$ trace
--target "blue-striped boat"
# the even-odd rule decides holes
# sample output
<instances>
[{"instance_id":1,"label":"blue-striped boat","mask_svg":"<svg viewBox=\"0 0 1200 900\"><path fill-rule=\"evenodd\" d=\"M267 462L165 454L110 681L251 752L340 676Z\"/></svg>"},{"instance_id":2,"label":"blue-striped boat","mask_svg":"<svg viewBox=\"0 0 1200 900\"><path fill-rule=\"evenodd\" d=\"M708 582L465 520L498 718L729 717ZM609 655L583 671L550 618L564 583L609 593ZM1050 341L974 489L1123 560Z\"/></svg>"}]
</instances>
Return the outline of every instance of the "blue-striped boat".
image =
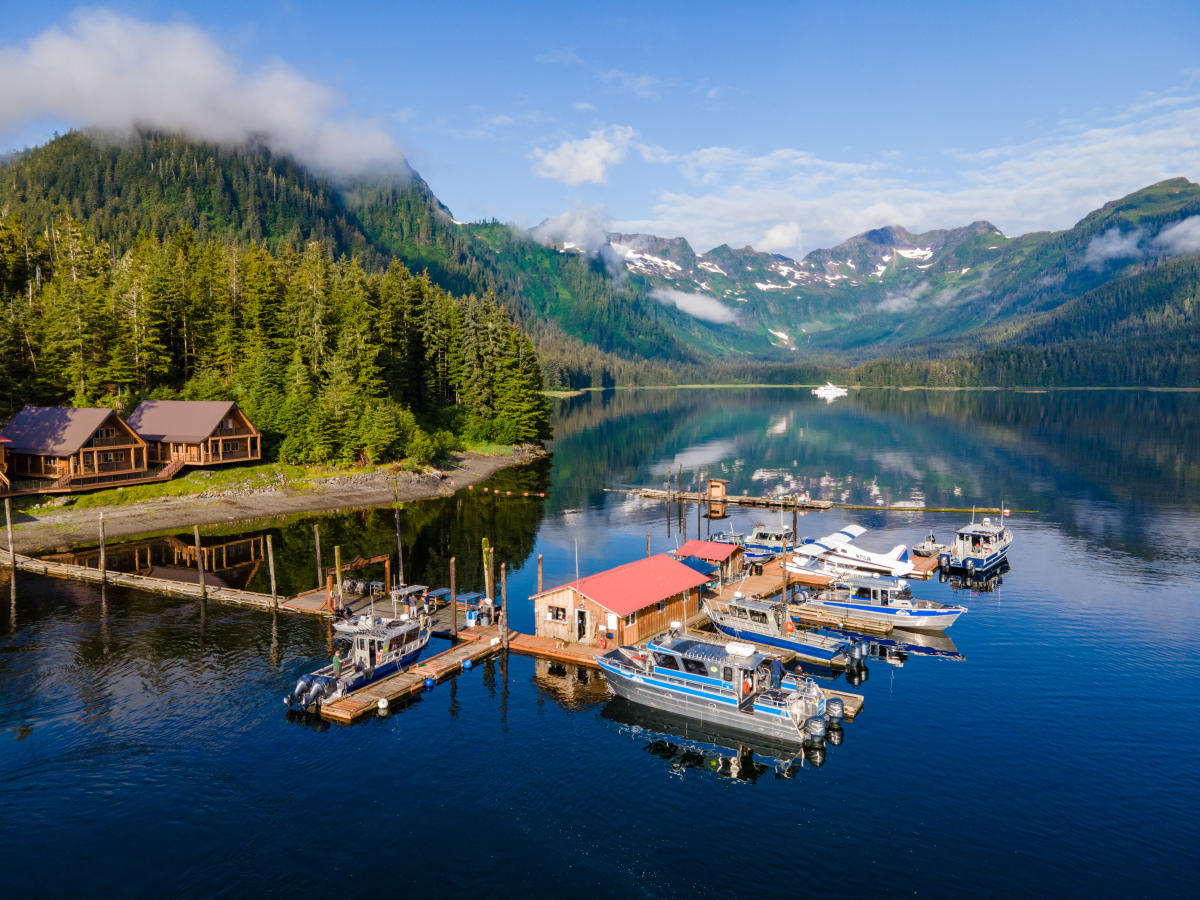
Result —
<instances>
[{"instance_id":1,"label":"blue-striped boat","mask_svg":"<svg viewBox=\"0 0 1200 900\"><path fill-rule=\"evenodd\" d=\"M885 624L902 629L940 631L950 627L961 614L967 611L966 607L914 598L906 580L848 576L840 579L829 587L811 593L801 592L801 601L791 607L793 621L798 624L804 621L804 607L831 610L851 617Z\"/></svg>"},{"instance_id":2,"label":"blue-striped boat","mask_svg":"<svg viewBox=\"0 0 1200 900\"><path fill-rule=\"evenodd\" d=\"M824 694L812 679L785 674L781 663L738 641L725 645L684 637L673 630L666 638L650 642L645 650L623 646L595 658L616 695L647 706L737 730L803 744L807 736L824 739L826 706ZM840 718L840 700L829 713Z\"/></svg>"},{"instance_id":3,"label":"blue-striped boat","mask_svg":"<svg viewBox=\"0 0 1200 900\"><path fill-rule=\"evenodd\" d=\"M986 573L1005 560L1013 539L1011 531L1000 522L993 522L988 518L983 518L979 524L973 521L959 528L948 550L939 554L939 566L945 571L962 570L971 575Z\"/></svg>"},{"instance_id":4,"label":"blue-striped boat","mask_svg":"<svg viewBox=\"0 0 1200 900\"><path fill-rule=\"evenodd\" d=\"M713 600L705 600L705 610L714 626L720 632L738 640L776 647L795 653L802 661L832 668L848 668L865 655L865 650L856 653L855 641L812 632L796 627L789 615L785 603L735 597L723 604Z\"/></svg>"}]
</instances>

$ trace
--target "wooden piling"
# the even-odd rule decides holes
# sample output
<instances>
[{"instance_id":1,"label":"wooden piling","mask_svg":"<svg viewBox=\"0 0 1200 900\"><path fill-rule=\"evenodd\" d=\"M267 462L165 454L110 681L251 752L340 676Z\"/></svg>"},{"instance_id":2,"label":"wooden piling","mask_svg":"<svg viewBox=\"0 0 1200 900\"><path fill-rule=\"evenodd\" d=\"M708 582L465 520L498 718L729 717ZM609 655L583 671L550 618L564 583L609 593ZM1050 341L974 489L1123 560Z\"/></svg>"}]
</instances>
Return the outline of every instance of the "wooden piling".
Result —
<instances>
[{"instance_id":1,"label":"wooden piling","mask_svg":"<svg viewBox=\"0 0 1200 900\"><path fill-rule=\"evenodd\" d=\"M322 562L319 532L319 524L314 524L313 528L318 579L317 584L318 588L326 581L326 575Z\"/></svg>"},{"instance_id":2,"label":"wooden piling","mask_svg":"<svg viewBox=\"0 0 1200 900\"><path fill-rule=\"evenodd\" d=\"M450 598L451 624L451 630L452 642L457 642L457 629L458 611L456 587L456 559L452 556L449 563Z\"/></svg>"},{"instance_id":3,"label":"wooden piling","mask_svg":"<svg viewBox=\"0 0 1200 900\"><path fill-rule=\"evenodd\" d=\"M335 612L333 604L333 584L332 582L333 576L326 574L325 581L326 601L325 606L331 614Z\"/></svg>"},{"instance_id":4,"label":"wooden piling","mask_svg":"<svg viewBox=\"0 0 1200 900\"><path fill-rule=\"evenodd\" d=\"M497 624L500 626L502 645L506 651L509 645L508 626L507 624L508 614L507 591L506 586L506 563L501 563L500 572L501 598L500 613Z\"/></svg>"},{"instance_id":5,"label":"wooden piling","mask_svg":"<svg viewBox=\"0 0 1200 900\"><path fill-rule=\"evenodd\" d=\"M8 551L9 553L13 583L15 584L15 580L17 567L16 555L14 549L14 544L11 517L11 505L10 501L7 497L5 500L5 513Z\"/></svg>"},{"instance_id":6,"label":"wooden piling","mask_svg":"<svg viewBox=\"0 0 1200 900\"><path fill-rule=\"evenodd\" d=\"M276 588L276 580L275 567L273 553L273 543L271 534L266 534L266 543L269 568L271 595L273 608L278 609L278 598Z\"/></svg>"},{"instance_id":7,"label":"wooden piling","mask_svg":"<svg viewBox=\"0 0 1200 900\"><path fill-rule=\"evenodd\" d=\"M206 602L207 598L207 589L204 574L204 570L202 550L198 526L194 524L194 538L200 594L202 602Z\"/></svg>"},{"instance_id":8,"label":"wooden piling","mask_svg":"<svg viewBox=\"0 0 1200 900\"><path fill-rule=\"evenodd\" d=\"M488 546L487 561L489 576L489 584L490 592L487 596L494 602L496 597L495 564L495 558L494 547Z\"/></svg>"},{"instance_id":9,"label":"wooden piling","mask_svg":"<svg viewBox=\"0 0 1200 900\"><path fill-rule=\"evenodd\" d=\"M646 534L646 555L648 559L651 555L651 533L648 531Z\"/></svg>"},{"instance_id":10,"label":"wooden piling","mask_svg":"<svg viewBox=\"0 0 1200 900\"><path fill-rule=\"evenodd\" d=\"M106 550L104 514L102 510L99 514L99 566L101 578L101 584L106 586L107 580Z\"/></svg>"},{"instance_id":11,"label":"wooden piling","mask_svg":"<svg viewBox=\"0 0 1200 900\"><path fill-rule=\"evenodd\" d=\"M344 600L342 588L342 571L340 549L340 545L335 545L335 588L338 601L338 608L344 607Z\"/></svg>"},{"instance_id":12,"label":"wooden piling","mask_svg":"<svg viewBox=\"0 0 1200 900\"><path fill-rule=\"evenodd\" d=\"M542 554L539 553L537 559L537 591L539 594L543 592L543 563Z\"/></svg>"},{"instance_id":13,"label":"wooden piling","mask_svg":"<svg viewBox=\"0 0 1200 900\"><path fill-rule=\"evenodd\" d=\"M796 504L793 507L793 524L792 533L793 531L792 545L793 549L797 546L798 540L798 510Z\"/></svg>"},{"instance_id":14,"label":"wooden piling","mask_svg":"<svg viewBox=\"0 0 1200 900\"><path fill-rule=\"evenodd\" d=\"M397 571L397 586L404 585L404 570L400 524L398 477L394 481L393 485L395 502L394 505L394 516L398 566Z\"/></svg>"}]
</instances>

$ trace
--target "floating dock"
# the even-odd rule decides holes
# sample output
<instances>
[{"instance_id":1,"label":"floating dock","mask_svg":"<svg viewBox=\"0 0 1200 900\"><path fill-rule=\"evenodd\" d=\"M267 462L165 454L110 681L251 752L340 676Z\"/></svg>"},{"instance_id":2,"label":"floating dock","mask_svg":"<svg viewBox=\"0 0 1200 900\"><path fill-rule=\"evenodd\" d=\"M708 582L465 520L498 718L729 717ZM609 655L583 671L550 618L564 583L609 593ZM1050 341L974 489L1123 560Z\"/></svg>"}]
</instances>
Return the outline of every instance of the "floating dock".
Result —
<instances>
[{"instance_id":1,"label":"floating dock","mask_svg":"<svg viewBox=\"0 0 1200 900\"><path fill-rule=\"evenodd\" d=\"M646 488L606 488L605 492L630 493L647 499L678 503L723 504L750 507L785 510L818 511L828 510L835 505L830 501L822 500L803 500L796 496L764 497L755 497L747 495L728 495L718 498L703 492L673 491Z\"/></svg>"}]
</instances>

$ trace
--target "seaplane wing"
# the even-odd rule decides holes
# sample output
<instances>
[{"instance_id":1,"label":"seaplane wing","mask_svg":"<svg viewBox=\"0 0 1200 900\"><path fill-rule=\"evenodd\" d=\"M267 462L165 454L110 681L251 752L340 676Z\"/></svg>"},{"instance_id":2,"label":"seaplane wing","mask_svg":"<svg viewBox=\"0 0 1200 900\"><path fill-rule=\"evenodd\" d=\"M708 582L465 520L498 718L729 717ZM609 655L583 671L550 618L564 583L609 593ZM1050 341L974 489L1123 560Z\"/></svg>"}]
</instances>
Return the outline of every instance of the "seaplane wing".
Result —
<instances>
[{"instance_id":1,"label":"seaplane wing","mask_svg":"<svg viewBox=\"0 0 1200 900\"><path fill-rule=\"evenodd\" d=\"M814 543L823 544L827 547L831 547L846 544L865 533L866 527L850 524L837 531L819 539Z\"/></svg>"}]
</instances>

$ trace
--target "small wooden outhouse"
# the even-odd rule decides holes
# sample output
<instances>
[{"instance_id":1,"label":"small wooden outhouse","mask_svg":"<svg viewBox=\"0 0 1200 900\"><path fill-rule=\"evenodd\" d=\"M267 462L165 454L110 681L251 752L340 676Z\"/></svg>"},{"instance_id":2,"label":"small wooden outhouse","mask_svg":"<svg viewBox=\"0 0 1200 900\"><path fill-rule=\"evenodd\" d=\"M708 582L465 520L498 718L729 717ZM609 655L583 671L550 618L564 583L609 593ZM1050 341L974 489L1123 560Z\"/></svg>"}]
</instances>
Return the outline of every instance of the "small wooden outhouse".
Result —
<instances>
[{"instance_id":1,"label":"small wooden outhouse","mask_svg":"<svg viewBox=\"0 0 1200 900\"><path fill-rule=\"evenodd\" d=\"M595 646L603 639L606 644L633 644L666 630L672 621L684 622L699 612L702 588L710 579L667 554L660 554L632 562L534 595L536 635Z\"/></svg>"}]
</instances>

